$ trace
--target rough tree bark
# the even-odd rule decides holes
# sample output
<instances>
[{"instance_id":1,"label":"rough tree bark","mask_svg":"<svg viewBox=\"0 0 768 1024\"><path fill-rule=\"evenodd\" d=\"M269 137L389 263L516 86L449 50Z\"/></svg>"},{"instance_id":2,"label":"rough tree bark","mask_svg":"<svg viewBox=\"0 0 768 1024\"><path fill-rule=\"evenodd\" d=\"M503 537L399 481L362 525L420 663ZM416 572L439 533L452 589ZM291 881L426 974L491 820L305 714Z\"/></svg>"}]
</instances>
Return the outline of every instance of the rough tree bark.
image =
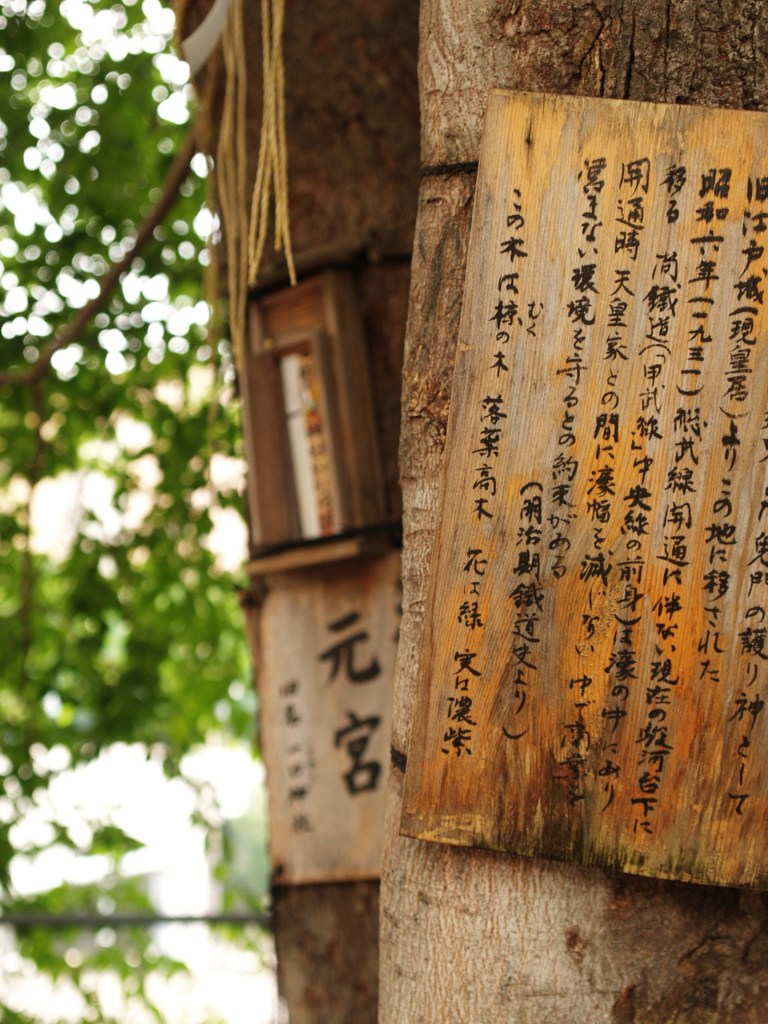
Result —
<instances>
[{"instance_id":1,"label":"rough tree bark","mask_svg":"<svg viewBox=\"0 0 768 1024\"><path fill-rule=\"evenodd\" d=\"M404 762L411 719L450 388L477 156L487 90L493 87L760 109L768 107L767 43L762 4L725 0L718 8L691 0L574 0L422 0L420 76L423 174L414 252L404 375L401 462L404 508L404 611L396 689L393 764L382 889L382 956L380 1024L683 1024L757 1024L768 1019L768 900L761 894L649 880L578 867L418 842L397 836Z\"/></svg>"}]
</instances>

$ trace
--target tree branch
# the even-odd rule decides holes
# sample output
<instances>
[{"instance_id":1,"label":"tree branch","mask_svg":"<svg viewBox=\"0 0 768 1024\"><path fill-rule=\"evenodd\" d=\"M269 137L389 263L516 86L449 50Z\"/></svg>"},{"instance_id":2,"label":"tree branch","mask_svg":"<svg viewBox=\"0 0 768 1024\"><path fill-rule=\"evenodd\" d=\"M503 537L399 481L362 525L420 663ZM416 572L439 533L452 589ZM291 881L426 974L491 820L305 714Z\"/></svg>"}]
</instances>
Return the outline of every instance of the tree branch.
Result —
<instances>
[{"instance_id":1,"label":"tree branch","mask_svg":"<svg viewBox=\"0 0 768 1024\"><path fill-rule=\"evenodd\" d=\"M103 309L122 274L129 269L133 261L140 253L175 202L182 184L188 175L191 160L196 150L195 130L191 129L174 161L165 180L161 197L146 219L140 226L134 235L132 247L120 260L113 264L101 280L99 293L76 313L67 326L55 336L37 361L25 371L0 371L0 385L16 385L29 386L38 383L48 371L54 354L61 349L78 340L91 318Z\"/></svg>"}]
</instances>

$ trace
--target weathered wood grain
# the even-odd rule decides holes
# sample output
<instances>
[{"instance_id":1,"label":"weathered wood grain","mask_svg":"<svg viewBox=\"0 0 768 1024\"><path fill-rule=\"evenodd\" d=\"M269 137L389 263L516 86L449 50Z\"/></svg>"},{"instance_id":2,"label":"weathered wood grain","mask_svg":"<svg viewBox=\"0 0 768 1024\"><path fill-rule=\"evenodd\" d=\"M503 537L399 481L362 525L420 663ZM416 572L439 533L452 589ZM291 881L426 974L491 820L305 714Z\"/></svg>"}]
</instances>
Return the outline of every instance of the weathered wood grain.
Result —
<instances>
[{"instance_id":1,"label":"weathered wood grain","mask_svg":"<svg viewBox=\"0 0 768 1024\"><path fill-rule=\"evenodd\" d=\"M728 884L768 885L766 728L765 611L768 582L766 382L763 231L768 225L768 165L761 145L768 119L760 114L497 92L491 99L481 160L455 372L442 504L404 806L404 831L422 838L569 859L641 873Z\"/></svg>"}]
</instances>

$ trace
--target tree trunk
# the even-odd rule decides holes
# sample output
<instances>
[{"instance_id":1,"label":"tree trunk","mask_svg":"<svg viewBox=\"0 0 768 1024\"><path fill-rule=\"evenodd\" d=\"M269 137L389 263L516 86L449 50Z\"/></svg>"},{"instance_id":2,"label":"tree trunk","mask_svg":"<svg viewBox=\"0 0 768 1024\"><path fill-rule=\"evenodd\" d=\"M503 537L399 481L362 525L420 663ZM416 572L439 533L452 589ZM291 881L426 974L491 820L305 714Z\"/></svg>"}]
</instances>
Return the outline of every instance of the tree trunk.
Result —
<instances>
[{"instance_id":1,"label":"tree trunk","mask_svg":"<svg viewBox=\"0 0 768 1024\"><path fill-rule=\"evenodd\" d=\"M696 1024L765 1021L768 963L767 898L756 893L643 879L574 866L418 842L397 836L404 763L413 708L431 548L439 501L439 481L479 143L487 91L494 87L653 101L756 108L768 108L767 46L761 5L725 2L717 9L690 0L563 3L558 0L423 0L421 15L422 184L415 241L404 373L401 463L404 509L403 618L396 686L393 757L383 878L380 1024L565 1024Z\"/></svg>"}]
</instances>

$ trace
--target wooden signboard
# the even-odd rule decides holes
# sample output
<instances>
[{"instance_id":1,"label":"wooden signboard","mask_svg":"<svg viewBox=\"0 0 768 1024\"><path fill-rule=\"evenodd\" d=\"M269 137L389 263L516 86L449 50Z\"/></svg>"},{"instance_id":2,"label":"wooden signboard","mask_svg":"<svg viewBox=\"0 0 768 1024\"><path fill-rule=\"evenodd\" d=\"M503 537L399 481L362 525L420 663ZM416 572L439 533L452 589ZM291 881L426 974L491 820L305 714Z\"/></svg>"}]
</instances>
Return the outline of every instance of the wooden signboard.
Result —
<instances>
[{"instance_id":1,"label":"wooden signboard","mask_svg":"<svg viewBox=\"0 0 768 1024\"><path fill-rule=\"evenodd\" d=\"M765 301L768 290L768 118L765 114L497 92L491 96L481 155L446 452L444 500L436 541L423 649L419 705L409 751L402 827L405 834L431 840L566 859L680 880L768 887L768 471L768 336Z\"/></svg>"},{"instance_id":2,"label":"wooden signboard","mask_svg":"<svg viewBox=\"0 0 768 1024\"><path fill-rule=\"evenodd\" d=\"M265 762L269 778L270 849L276 884L291 884L375 878L379 875L391 730L392 688L400 611L399 553L391 551L384 556L270 577L259 624L261 725Z\"/></svg>"}]
</instances>

